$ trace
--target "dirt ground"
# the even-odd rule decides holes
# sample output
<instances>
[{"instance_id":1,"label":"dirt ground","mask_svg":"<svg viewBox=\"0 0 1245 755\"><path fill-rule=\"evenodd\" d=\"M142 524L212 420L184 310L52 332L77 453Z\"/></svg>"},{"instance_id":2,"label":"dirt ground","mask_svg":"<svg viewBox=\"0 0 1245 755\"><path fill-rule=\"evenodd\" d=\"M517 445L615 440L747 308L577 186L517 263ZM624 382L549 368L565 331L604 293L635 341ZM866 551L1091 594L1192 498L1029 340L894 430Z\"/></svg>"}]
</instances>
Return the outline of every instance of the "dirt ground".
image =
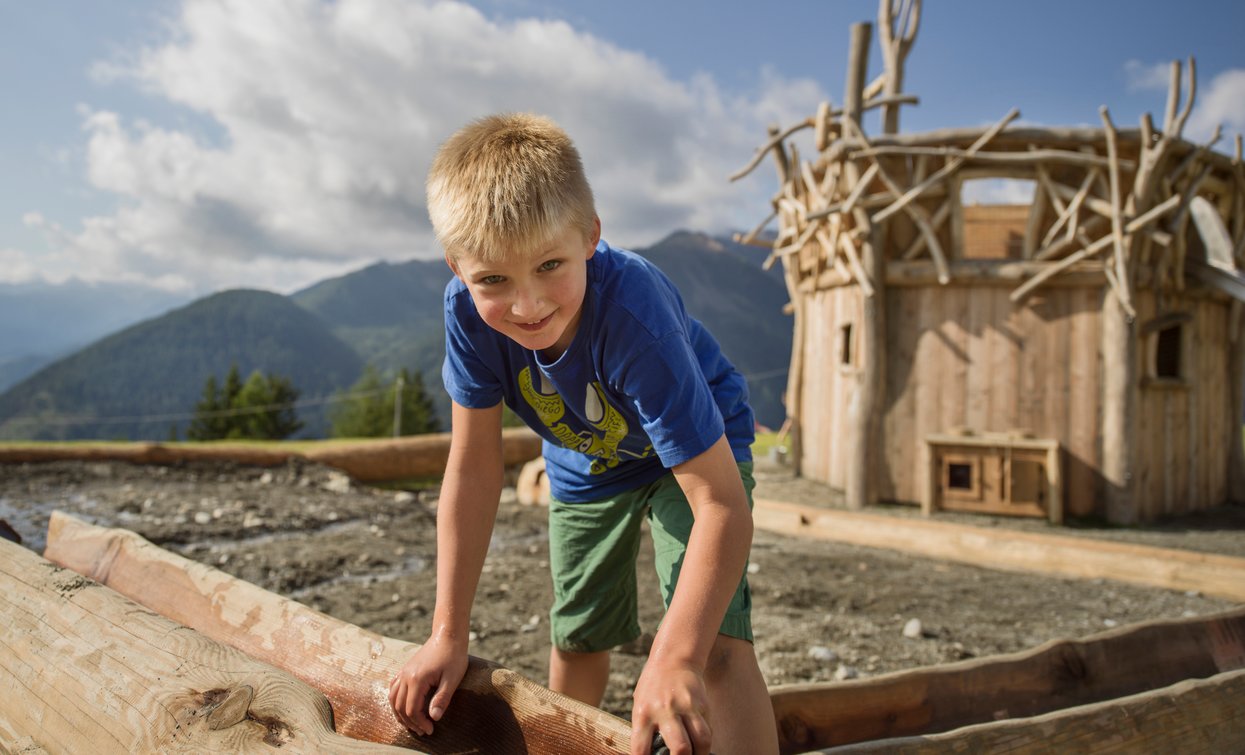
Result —
<instances>
[{"instance_id":1,"label":"dirt ground","mask_svg":"<svg viewBox=\"0 0 1245 755\"><path fill-rule=\"evenodd\" d=\"M384 635L422 643L429 628L434 599L436 490L399 491L360 486L334 470L296 462L272 469L208 463L142 467L116 462L56 462L0 466L0 515L38 552L43 548L49 511L65 509L96 523L134 530L157 544ZM1121 624L1218 612L1234 605L1208 596L1101 581L1074 580L993 571L912 557L903 553L798 539L757 531L750 566L758 656L770 686L881 673L1031 648L1052 639L1084 636ZM547 611L551 596L545 510L519 505L507 487L474 608L472 653L497 661L544 683L549 645ZM1140 529L1065 527L1059 532L1245 556L1245 507L1235 507ZM832 499L824 486L793 478L784 467L760 463L756 496L825 506ZM605 708L618 715L629 715L630 693L644 661L642 642L616 653ZM650 546L641 552L641 622L647 634L654 631L661 614ZM1044 523L971 516L962 520L988 526L1049 529ZM895 516L915 516L911 508L884 509Z\"/></svg>"}]
</instances>

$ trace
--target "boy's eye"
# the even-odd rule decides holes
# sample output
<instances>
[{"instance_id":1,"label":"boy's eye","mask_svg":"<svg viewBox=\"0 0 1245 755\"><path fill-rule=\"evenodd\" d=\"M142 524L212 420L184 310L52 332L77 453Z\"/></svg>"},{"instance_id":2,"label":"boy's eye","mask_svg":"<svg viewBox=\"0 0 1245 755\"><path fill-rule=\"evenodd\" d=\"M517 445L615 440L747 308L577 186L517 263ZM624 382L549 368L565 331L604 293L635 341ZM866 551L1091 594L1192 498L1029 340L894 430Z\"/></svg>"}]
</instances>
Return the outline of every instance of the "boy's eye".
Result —
<instances>
[{"instance_id":1,"label":"boy's eye","mask_svg":"<svg viewBox=\"0 0 1245 755\"><path fill-rule=\"evenodd\" d=\"M556 269L561 265L561 260L549 260L545 262L539 267L539 271L546 272Z\"/></svg>"},{"instance_id":2,"label":"boy's eye","mask_svg":"<svg viewBox=\"0 0 1245 755\"><path fill-rule=\"evenodd\" d=\"M504 281L504 277L500 275L489 275L480 279L480 283L487 285L495 285Z\"/></svg>"}]
</instances>

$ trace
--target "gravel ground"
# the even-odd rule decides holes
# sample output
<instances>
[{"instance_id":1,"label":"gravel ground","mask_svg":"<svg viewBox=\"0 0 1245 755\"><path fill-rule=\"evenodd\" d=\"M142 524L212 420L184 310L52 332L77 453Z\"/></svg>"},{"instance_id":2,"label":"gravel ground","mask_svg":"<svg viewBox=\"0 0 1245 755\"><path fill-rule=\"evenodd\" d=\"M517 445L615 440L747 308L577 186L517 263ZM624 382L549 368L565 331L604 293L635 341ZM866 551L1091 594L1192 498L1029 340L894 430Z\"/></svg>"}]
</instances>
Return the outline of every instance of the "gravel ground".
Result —
<instances>
[{"instance_id":1,"label":"gravel ground","mask_svg":"<svg viewBox=\"0 0 1245 755\"><path fill-rule=\"evenodd\" d=\"M35 550L42 550L49 511L62 508L100 524L129 528L160 545L384 635L421 643L428 633L434 593L436 490L398 491L359 486L334 470L300 463L269 469L214 463L142 467L113 462L58 462L0 466L0 514ZM1052 639L1082 636L1127 623L1212 613L1234 607L1230 602L1195 594L1114 583L1001 572L912 557L903 553L787 537L758 531L753 545L751 573L758 655L769 685L863 676L1031 648ZM545 510L518 505L510 488L506 489L472 617L472 653L498 661L543 683L549 649L547 611L551 599ZM1232 507L1145 528L1063 527L1059 533L1245 556L1245 507ZM834 499L823 486L793 477L780 466L757 464L758 497L824 506ZM629 715L630 691L645 659L643 641L616 653L604 708L619 715ZM660 619L660 601L648 542L641 553L641 624L650 635ZM1044 522L947 514L940 519L1052 532ZM908 506L878 509L896 516L920 515Z\"/></svg>"}]
</instances>

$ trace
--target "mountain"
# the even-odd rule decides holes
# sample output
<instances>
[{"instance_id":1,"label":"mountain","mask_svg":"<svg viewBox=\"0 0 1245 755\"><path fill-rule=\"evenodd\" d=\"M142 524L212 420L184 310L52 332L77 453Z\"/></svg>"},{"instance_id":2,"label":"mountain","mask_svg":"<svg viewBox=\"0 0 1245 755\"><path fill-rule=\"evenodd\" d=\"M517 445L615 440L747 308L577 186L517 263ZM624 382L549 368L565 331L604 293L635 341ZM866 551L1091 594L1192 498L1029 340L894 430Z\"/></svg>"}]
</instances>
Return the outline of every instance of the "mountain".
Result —
<instances>
[{"instance_id":1,"label":"mountain","mask_svg":"<svg viewBox=\"0 0 1245 755\"><path fill-rule=\"evenodd\" d=\"M443 260L399 263L381 263L310 286L287 297L261 291L241 290L219 293L121 331L38 371L0 396L0 438L109 438L164 439L175 425L182 434L208 374L221 380L231 364L237 364L244 377L255 369L289 378L305 400L321 398L352 385L367 362L387 374L404 367L422 372L446 426L449 401L439 387L444 348L442 292L451 274ZM653 246L635 250L661 267L679 288L689 312L709 327L732 362L748 377L753 405L760 423L777 427L785 417L781 401L790 354L791 321L781 310L788 298L780 278L759 268L766 252L697 233L676 232ZM328 426L321 406L298 408L308 436L326 434Z\"/></svg>"},{"instance_id":2,"label":"mountain","mask_svg":"<svg viewBox=\"0 0 1245 755\"><path fill-rule=\"evenodd\" d=\"M650 247L634 250L657 264L679 288L689 312L708 326L734 364L749 378L751 397L760 422L777 427L785 416L781 401L790 354L792 321L780 311L788 299L782 278L760 268L768 251L681 230ZM423 372L427 384L437 386L444 353L442 292L452 274L443 260L380 263L339 278L327 280L292 295L292 299L331 324L335 334L355 348L363 360L386 372L405 367ZM442 396L437 406L443 418L448 415L448 399Z\"/></svg>"},{"instance_id":3,"label":"mountain","mask_svg":"<svg viewBox=\"0 0 1245 755\"><path fill-rule=\"evenodd\" d=\"M439 259L431 261L415 260L397 264L381 262L344 276L323 281L291 295L292 300L331 325L334 334L353 347L363 361L374 365L383 372L395 372L404 367L422 372L428 385L440 385L440 367L444 356L443 291L452 274L445 261ZM448 402L448 398L439 403L444 425L448 426Z\"/></svg>"},{"instance_id":4,"label":"mountain","mask_svg":"<svg viewBox=\"0 0 1245 755\"><path fill-rule=\"evenodd\" d=\"M62 439L95 438L159 439L167 437L173 425L183 430L209 374L222 381L230 365L236 364L244 378L255 370L291 378L304 399L324 396L355 381L363 365L358 355L335 335L323 321L283 296L263 291L237 290L217 293L160 317L131 326L49 366L0 395L0 438Z\"/></svg>"},{"instance_id":5,"label":"mountain","mask_svg":"<svg viewBox=\"0 0 1245 755\"><path fill-rule=\"evenodd\" d=\"M697 233L677 231L650 248L635 250L663 270L678 288L689 313L705 324L718 340L725 354L748 379L751 400L758 422L775 428L782 424L785 414L782 401L791 349L791 318L781 312L789 297L781 280L762 270L760 264L768 252Z\"/></svg>"},{"instance_id":6,"label":"mountain","mask_svg":"<svg viewBox=\"0 0 1245 755\"><path fill-rule=\"evenodd\" d=\"M126 284L89 284L74 279L64 283L0 284L0 392L4 390L59 358L119 329L185 304L189 301L189 297L143 286Z\"/></svg>"}]
</instances>

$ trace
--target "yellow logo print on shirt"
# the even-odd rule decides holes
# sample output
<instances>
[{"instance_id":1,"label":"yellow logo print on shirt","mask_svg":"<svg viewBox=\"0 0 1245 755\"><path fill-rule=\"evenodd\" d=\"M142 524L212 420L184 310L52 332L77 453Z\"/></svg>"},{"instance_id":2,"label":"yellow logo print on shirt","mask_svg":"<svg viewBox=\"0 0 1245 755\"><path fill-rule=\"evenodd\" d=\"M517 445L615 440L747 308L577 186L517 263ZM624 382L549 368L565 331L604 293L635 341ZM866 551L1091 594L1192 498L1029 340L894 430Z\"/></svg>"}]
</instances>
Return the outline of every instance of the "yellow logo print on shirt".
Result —
<instances>
[{"instance_id":1,"label":"yellow logo print on shirt","mask_svg":"<svg viewBox=\"0 0 1245 755\"><path fill-rule=\"evenodd\" d=\"M565 405L562 398L548 381L544 374L540 372L540 387L535 386L530 367L524 367L518 375L518 385L521 393L543 423L565 447L595 457L591 465L591 474L598 474L619 464L619 443L627 436L628 426L624 417L607 401L603 388L596 381L587 386L583 413L590 425L602 434L585 431L576 432L561 421L565 413Z\"/></svg>"}]
</instances>

